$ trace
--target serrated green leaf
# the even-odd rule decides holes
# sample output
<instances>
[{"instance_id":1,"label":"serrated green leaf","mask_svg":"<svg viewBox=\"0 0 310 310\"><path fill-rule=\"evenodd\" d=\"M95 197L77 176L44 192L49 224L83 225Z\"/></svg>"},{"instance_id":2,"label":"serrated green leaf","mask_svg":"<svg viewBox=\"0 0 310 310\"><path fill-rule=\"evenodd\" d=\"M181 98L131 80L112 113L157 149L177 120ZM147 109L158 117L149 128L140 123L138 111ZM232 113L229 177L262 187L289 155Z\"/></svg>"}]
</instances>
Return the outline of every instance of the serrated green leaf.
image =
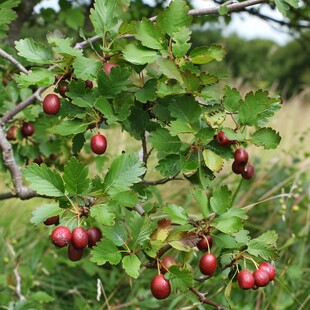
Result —
<instances>
[{"instance_id":1,"label":"serrated green leaf","mask_svg":"<svg viewBox=\"0 0 310 310\"><path fill-rule=\"evenodd\" d=\"M237 232L232 234L232 235L238 243L247 244L250 240L249 231L247 230L241 230Z\"/></svg>"},{"instance_id":2,"label":"serrated green leaf","mask_svg":"<svg viewBox=\"0 0 310 310\"><path fill-rule=\"evenodd\" d=\"M99 110L107 120L107 124L111 124L117 121L118 119L114 112L112 107L108 100L103 96L101 96L97 98L95 102L95 108Z\"/></svg>"},{"instance_id":3,"label":"serrated green leaf","mask_svg":"<svg viewBox=\"0 0 310 310\"><path fill-rule=\"evenodd\" d=\"M26 38L18 41L15 41L15 46L18 52L18 55L27 59L28 61L37 63L38 64L48 64L52 63L53 59L53 53L50 47L41 43L35 41L31 38Z\"/></svg>"},{"instance_id":4,"label":"serrated green leaf","mask_svg":"<svg viewBox=\"0 0 310 310\"><path fill-rule=\"evenodd\" d=\"M169 105L169 109L171 112L171 116L179 120L190 123L195 123L199 120L201 113L201 108L199 104L195 100L192 96L183 96L185 97L180 97L176 99L170 104Z\"/></svg>"},{"instance_id":5,"label":"serrated green leaf","mask_svg":"<svg viewBox=\"0 0 310 310\"><path fill-rule=\"evenodd\" d=\"M113 242L114 245L118 246L122 246L127 240L128 239L126 227L122 224L124 223L116 223L113 227L101 226L101 230L104 236L112 242Z\"/></svg>"},{"instance_id":6,"label":"serrated green leaf","mask_svg":"<svg viewBox=\"0 0 310 310\"><path fill-rule=\"evenodd\" d=\"M133 64L140 65L153 63L156 59L157 53L154 51L141 46L135 45L137 44L130 43L124 48L123 53L124 59Z\"/></svg>"},{"instance_id":7,"label":"serrated green leaf","mask_svg":"<svg viewBox=\"0 0 310 310\"><path fill-rule=\"evenodd\" d=\"M17 14L10 8L5 8L1 3L0 5L0 25L3 25L8 24L12 21L17 18Z\"/></svg>"},{"instance_id":8,"label":"serrated green leaf","mask_svg":"<svg viewBox=\"0 0 310 310\"><path fill-rule=\"evenodd\" d=\"M65 190L63 181L61 177L57 171L53 171L44 164L39 165L35 164L32 164L23 169L24 176L29 183L30 181L30 188L37 192L38 194L57 197L64 196Z\"/></svg>"},{"instance_id":9,"label":"serrated green leaf","mask_svg":"<svg viewBox=\"0 0 310 310\"><path fill-rule=\"evenodd\" d=\"M126 273L131 277L137 279L139 276L140 272L141 262L138 257L134 254L129 254L131 255L124 256L122 260L122 265Z\"/></svg>"},{"instance_id":10,"label":"serrated green leaf","mask_svg":"<svg viewBox=\"0 0 310 310\"><path fill-rule=\"evenodd\" d=\"M175 32L177 31L182 27L191 25L192 17L188 15L189 8L187 4L184 0L173 0L175 1L171 1L168 7L158 15L158 17L156 21L159 26L160 26L161 30L171 36Z\"/></svg>"},{"instance_id":11,"label":"serrated green leaf","mask_svg":"<svg viewBox=\"0 0 310 310\"><path fill-rule=\"evenodd\" d=\"M148 101L152 102L153 101L156 99L157 81L156 79L151 79L147 81L144 86L137 91L135 92L135 96L138 101L144 103L145 103Z\"/></svg>"},{"instance_id":12,"label":"serrated green leaf","mask_svg":"<svg viewBox=\"0 0 310 310\"><path fill-rule=\"evenodd\" d=\"M90 216L95 219L97 223L102 224L108 226L114 226L115 222L115 213L113 213L113 209L107 205L105 204L99 204L101 205L96 205L91 207L90 212Z\"/></svg>"},{"instance_id":13,"label":"serrated green leaf","mask_svg":"<svg viewBox=\"0 0 310 310\"><path fill-rule=\"evenodd\" d=\"M165 276L170 282L173 293L179 291L184 293L188 291L188 288L193 286L194 282L193 275L189 269L180 267L175 265L174 265L169 268L169 271Z\"/></svg>"},{"instance_id":14,"label":"serrated green leaf","mask_svg":"<svg viewBox=\"0 0 310 310\"><path fill-rule=\"evenodd\" d=\"M103 265L107 262L108 262L113 265L117 265L121 260L122 256L119 250L112 241L105 239L102 240L96 243L96 246L92 248L90 261L91 261L99 265Z\"/></svg>"},{"instance_id":15,"label":"serrated green leaf","mask_svg":"<svg viewBox=\"0 0 310 310\"><path fill-rule=\"evenodd\" d=\"M247 252L252 255L257 257L258 256L267 261L270 260L274 260L277 256L276 242L278 237L277 233L274 231L267 231L258 237L249 241L248 245Z\"/></svg>"},{"instance_id":16,"label":"serrated green leaf","mask_svg":"<svg viewBox=\"0 0 310 310\"><path fill-rule=\"evenodd\" d=\"M296 10L298 7L299 1L297 0L276 0L274 1L277 7L281 14L285 17L287 16L287 12L289 11L289 7L291 6L295 8Z\"/></svg>"},{"instance_id":17,"label":"serrated green leaf","mask_svg":"<svg viewBox=\"0 0 310 310\"><path fill-rule=\"evenodd\" d=\"M65 57L71 58L74 57L81 57L82 55L82 50L80 50L76 48L71 47L73 40L72 38L61 38L53 36L48 36L48 42L53 46L53 50L57 53Z\"/></svg>"},{"instance_id":18,"label":"serrated green leaf","mask_svg":"<svg viewBox=\"0 0 310 310\"><path fill-rule=\"evenodd\" d=\"M222 214L226 212L226 211L230 205L231 201L231 190L230 192L227 186L221 186L223 187L215 188L210 199L210 204L213 211L218 214Z\"/></svg>"},{"instance_id":19,"label":"serrated green leaf","mask_svg":"<svg viewBox=\"0 0 310 310\"><path fill-rule=\"evenodd\" d=\"M168 206L167 207L163 207L163 212L167 214L170 218L172 222L173 223L183 225L187 224L189 219L187 213L183 207L175 205L176 204L168 204Z\"/></svg>"},{"instance_id":20,"label":"serrated green leaf","mask_svg":"<svg viewBox=\"0 0 310 310\"><path fill-rule=\"evenodd\" d=\"M230 235L222 233L218 233L220 234L214 235L212 236L214 241L217 245L219 248L224 249L222 248L231 249L237 249L244 244L236 242L235 238Z\"/></svg>"},{"instance_id":21,"label":"serrated green leaf","mask_svg":"<svg viewBox=\"0 0 310 310\"><path fill-rule=\"evenodd\" d=\"M74 154L79 153L83 147L85 142L86 142L85 138L83 133L79 133L74 136L72 140L72 150Z\"/></svg>"},{"instance_id":22,"label":"serrated green leaf","mask_svg":"<svg viewBox=\"0 0 310 310\"><path fill-rule=\"evenodd\" d=\"M68 193L76 195L86 194L88 191L90 184L90 180L91 179L87 178L88 174L88 167L83 164L83 163L78 161L75 157L72 157L64 168L64 171L63 178L65 182L65 187Z\"/></svg>"},{"instance_id":23,"label":"serrated green leaf","mask_svg":"<svg viewBox=\"0 0 310 310\"><path fill-rule=\"evenodd\" d=\"M81 121L77 120L66 120L61 123L62 124L57 125L54 131L55 133L63 136L72 135L76 135L76 134L85 132L89 124L85 123L81 123Z\"/></svg>"},{"instance_id":24,"label":"serrated green leaf","mask_svg":"<svg viewBox=\"0 0 310 310\"><path fill-rule=\"evenodd\" d=\"M129 223L129 227L131 232L131 242L133 243L134 247L138 245L138 246L142 244L145 241L149 239L150 235L152 232L152 228L150 224L150 220L147 215L143 216L144 217L140 216L136 211L131 218Z\"/></svg>"},{"instance_id":25,"label":"serrated green leaf","mask_svg":"<svg viewBox=\"0 0 310 310\"><path fill-rule=\"evenodd\" d=\"M97 77L98 72L102 66L102 63L97 59L88 58L84 57L77 57L74 61L73 63L74 73L76 77L84 80L92 80Z\"/></svg>"},{"instance_id":26,"label":"serrated green leaf","mask_svg":"<svg viewBox=\"0 0 310 310\"><path fill-rule=\"evenodd\" d=\"M154 147L158 152L163 152L169 154L177 153L180 149L182 145L182 143L180 139L176 136L172 137L167 129L161 128L160 128L150 134L148 138L148 140Z\"/></svg>"},{"instance_id":27,"label":"serrated green leaf","mask_svg":"<svg viewBox=\"0 0 310 310\"><path fill-rule=\"evenodd\" d=\"M214 219L212 223L213 223L214 227L220 231L226 234L230 234L238 231L242 229L243 227L243 223L241 218L234 216L233 216L229 218L218 218Z\"/></svg>"},{"instance_id":28,"label":"serrated green leaf","mask_svg":"<svg viewBox=\"0 0 310 310\"><path fill-rule=\"evenodd\" d=\"M198 128L193 128L193 126L191 124L184 122L181 120L175 120L170 123L169 131L172 136L176 136L180 134L189 133L194 133L196 132Z\"/></svg>"},{"instance_id":29,"label":"serrated green leaf","mask_svg":"<svg viewBox=\"0 0 310 310\"><path fill-rule=\"evenodd\" d=\"M15 75L15 79L18 84L19 87L27 87L31 85L36 85L41 87L48 86L52 85L55 81L55 77L53 73L49 70L42 68L35 68L31 70L26 74L22 72L18 75Z\"/></svg>"},{"instance_id":30,"label":"serrated green leaf","mask_svg":"<svg viewBox=\"0 0 310 310\"><path fill-rule=\"evenodd\" d=\"M210 106L210 105L205 108L206 112L204 113L204 117L207 123L210 127L215 128L222 124L225 121L226 117L226 113L224 109L223 109L221 105L215 104L217 105Z\"/></svg>"},{"instance_id":31,"label":"serrated green leaf","mask_svg":"<svg viewBox=\"0 0 310 310\"><path fill-rule=\"evenodd\" d=\"M86 16L82 7L78 7L74 8L75 7L64 10L60 10L59 15L60 20L65 21L65 22L70 28L75 30L76 31L84 25L85 19Z\"/></svg>"},{"instance_id":32,"label":"serrated green leaf","mask_svg":"<svg viewBox=\"0 0 310 310\"><path fill-rule=\"evenodd\" d=\"M159 68L159 71L164 74L164 75L170 79L174 79L178 81L178 82L182 84L183 82L183 80L180 72L177 66L174 61L164 58L158 58L156 61L157 64Z\"/></svg>"},{"instance_id":33,"label":"serrated green leaf","mask_svg":"<svg viewBox=\"0 0 310 310\"><path fill-rule=\"evenodd\" d=\"M213 172L219 172L222 170L223 164L224 163L223 158L209 149L204 149L203 152L203 156L205 165Z\"/></svg>"},{"instance_id":34,"label":"serrated green leaf","mask_svg":"<svg viewBox=\"0 0 310 310\"><path fill-rule=\"evenodd\" d=\"M137 24L136 29L137 33L135 36L136 39L141 41L142 45L149 48L159 50L163 49L163 44L166 44L165 39L163 35L158 26L149 20L150 19L143 18L141 22Z\"/></svg>"},{"instance_id":35,"label":"serrated green leaf","mask_svg":"<svg viewBox=\"0 0 310 310\"><path fill-rule=\"evenodd\" d=\"M99 71L98 76L98 88L100 92L101 95L106 97L107 98L114 98L115 96L123 91L125 91L127 87L130 83L129 77L131 73L127 68L121 68L120 66L116 66L111 69L110 75L108 75L104 72L103 71Z\"/></svg>"},{"instance_id":36,"label":"serrated green leaf","mask_svg":"<svg viewBox=\"0 0 310 310\"><path fill-rule=\"evenodd\" d=\"M116 26L118 22L117 15L117 11L119 3L119 1L117 0L96 0L94 6L94 8L90 9L90 19L94 27L95 31L99 36L103 37L106 31L110 31L114 27Z\"/></svg>"},{"instance_id":37,"label":"serrated green leaf","mask_svg":"<svg viewBox=\"0 0 310 310\"><path fill-rule=\"evenodd\" d=\"M173 55L177 58L181 58L186 55L192 44L187 42L191 39L190 38L192 31L186 27L182 27L177 31L172 34L172 38L174 42L172 44L172 49Z\"/></svg>"},{"instance_id":38,"label":"serrated green leaf","mask_svg":"<svg viewBox=\"0 0 310 310\"><path fill-rule=\"evenodd\" d=\"M145 171L145 167L144 167L142 162L135 156L127 154L123 154L114 159L110 167L109 171L106 175L104 181L104 191L111 194L120 192L122 190L126 190L130 187L137 183L141 182L141 175L143 175Z\"/></svg>"},{"instance_id":39,"label":"serrated green leaf","mask_svg":"<svg viewBox=\"0 0 310 310\"><path fill-rule=\"evenodd\" d=\"M252 135L251 140L252 143L258 146L262 146L266 149L275 149L279 144L281 140L280 134L271 128L261 128L258 130Z\"/></svg>"},{"instance_id":40,"label":"serrated green leaf","mask_svg":"<svg viewBox=\"0 0 310 310\"><path fill-rule=\"evenodd\" d=\"M167 177L172 177L176 175L180 172L181 168L180 158L179 155L173 154L171 154L162 159L160 159L157 166L156 165L156 170L158 170L161 174L162 176Z\"/></svg>"},{"instance_id":41,"label":"serrated green leaf","mask_svg":"<svg viewBox=\"0 0 310 310\"><path fill-rule=\"evenodd\" d=\"M41 224L44 221L48 218L54 216L61 214L63 211L60 207L59 209L59 205L55 203L50 203L52 204L47 204L39 207L33 210L32 215L30 222L35 225Z\"/></svg>"},{"instance_id":42,"label":"serrated green leaf","mask_svg":"<svg viewBox=\"0 0 310 310\"><path fill-rule=\"evenodd\" d=\"M112 202L119 206L123 206L129 208L129 207L133 207L139 202L139 198L137 193L132 190L127 190L125 191L118 191L114 193L111 194L111 196Z\"/></svg>"},{"instance_id":43,"label":"serrated green leaf","mask_svg":"<svg viewBox=\"0 0 310 310\"><path fill-rule=\"evenodd\" d=\"M245 140L246 137L245 136L243 133L237 132L231 128L223 128L222 130L227 138L230 140L234 140L241 141Z\"/></svg>"},{"instance_id":44,"label":"serrated green leaf","mask_svg":"<svg viewBox=\"0 0 310 310\"><path fill-rule=\"evenodd\" d=\"M196 48L192 50L189 56L193 64L206 64L214 60L218 61L222 61L226 53L225 49L222 46L218 45L212 45L209 47L205 46Z\"/></svg>"},{"instance_id":45,"label":"serrated green leaf","mask_svg":"<svg viewBox=\"0 0 310 310\"><path fill-rule=\"evenodd\" d=\"M85 87L85 83L83 81L79 80L80 81L71 81L69 85L69 91L66 92L66 96L67 96L72 99L72 103L77 106L83 108L88 108L93 107L96 97L94 93L94 91L92 91Z\"/></svg>"},{"instance_id":46,"label":"serrated green leaf","mask_svg":"<svg viewBox=\"0 0 310 310\"><path fill-rule=\"evenodd\" d=\"M196 201L197 201L201 211L202 215L204 219L207 219L210 214L210 210L209 201L207 195L203 192L201 188L198 188L193 191L193 195Z\"/></svg>"},{"instance_id":47,"label":"serrated green leaf","mask_svg":"<svg viewBox=\"0 0 310 310\"><path fill-rule=\"evenodd\" d=\"M225 91L225 96L223 102L225 109L233 113L234 112L238 111L241 99L241 95L240 94L236 88L230 88L227 84L224 89Z\"/></svg>"}]
</instances>

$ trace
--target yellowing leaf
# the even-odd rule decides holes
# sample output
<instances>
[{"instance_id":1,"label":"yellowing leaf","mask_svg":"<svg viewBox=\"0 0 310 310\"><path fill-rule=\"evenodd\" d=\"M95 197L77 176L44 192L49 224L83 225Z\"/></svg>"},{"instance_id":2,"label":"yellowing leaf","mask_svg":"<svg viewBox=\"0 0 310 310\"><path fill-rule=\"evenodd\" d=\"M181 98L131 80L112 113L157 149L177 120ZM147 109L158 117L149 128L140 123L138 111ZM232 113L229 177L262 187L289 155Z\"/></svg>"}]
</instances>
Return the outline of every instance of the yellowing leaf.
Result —
<instances>
[{"instance_id":1,"label":"yellowing leaf","mask_svg":"<svg viewBox=\"0 0 310 310\"><path fill-rule=\"evenodd\" d=\"M203 151L203 155L204 161L206 165L211 171L216 172L220 172L222 168L223 164L223 159L218 155L212 151L208 149L206 149Z\"/></svg>"}]
</instances>

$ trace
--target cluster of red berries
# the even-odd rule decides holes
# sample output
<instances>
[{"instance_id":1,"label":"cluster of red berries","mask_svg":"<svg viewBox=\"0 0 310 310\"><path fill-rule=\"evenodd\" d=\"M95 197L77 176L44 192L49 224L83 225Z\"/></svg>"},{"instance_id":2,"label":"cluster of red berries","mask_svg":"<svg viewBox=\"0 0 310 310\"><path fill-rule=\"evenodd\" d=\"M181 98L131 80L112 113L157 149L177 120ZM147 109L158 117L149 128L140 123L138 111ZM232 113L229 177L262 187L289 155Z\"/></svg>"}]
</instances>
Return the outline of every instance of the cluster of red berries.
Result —
<instances>
[{"instance_id":1,"label":"cluster of red berries","mask_svg":"<svg viewBox=\"0 0 310 310\"><path fill-rule=\"evenodd\" d=\"M266 262L261 262L263 263L260 263L257 270L256 270L252 273L247 270L242 270L238 273L237 278L238 283L240 288L245 289L243 290L252 289L257 289L260 287L264 287L274 280L276 273L275 268L270 264Z\"/></svg>"},{"instance_id":2,"label":"cluster of red berries","mask_svg":"<svg viewBox=\"0 0 310 310\"><path fill-rule=\"evenodd\" d=\"M243 148L239 148L235 150L234 155L234 161L232 165L232 171L236 174L241 174L241 175L244 179L249 180L253 178L254 176L255 171L253 163L249 162L249 155L247 151ZM229 140L224 133L225 132L220 131L216 136L216 140L219 145L224 146L229 146L234 144L238 142L235 140Z\"/></svg>"},{"instance_id":3,"label":"cluster of red berries","mask_svg":"<svg viewBox=\"0 0 310 310\"><path fill-rule=\"evenodd\" d=\"M64 247L68 245L68 258L72 261L77 261L81 259L83 255L84 251L86 247L92 248L102 237L102 233L97 227L93 227L86 229L82 227L77 227L72 230L72 232L65 226L57 226L53 231L50 238L52 242L56 247L60 248ZM49 225L57 225L59 222L59 216L51 217L44 221L44 224Z\"/></svg>"}]
</instances>

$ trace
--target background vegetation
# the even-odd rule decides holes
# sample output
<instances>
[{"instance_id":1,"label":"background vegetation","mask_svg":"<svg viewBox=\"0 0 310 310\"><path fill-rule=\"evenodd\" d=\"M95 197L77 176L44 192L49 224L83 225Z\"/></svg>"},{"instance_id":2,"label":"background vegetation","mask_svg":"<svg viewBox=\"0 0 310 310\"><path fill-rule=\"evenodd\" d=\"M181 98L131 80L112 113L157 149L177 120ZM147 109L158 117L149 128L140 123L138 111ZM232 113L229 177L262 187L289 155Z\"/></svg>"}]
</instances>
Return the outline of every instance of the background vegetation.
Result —
<instances>
[{"instance_id":1,"label":"background vegetation","mask_svg":"<svg viewBox=\"0 0 310 310\"><path fill-rule=\"evenodd\" d=\"M229 184L239 190L236 199L237 206L248 206L251 225L247 228L254 237L270 228L279 232L279 257L276 262L277 276L274 286L269 286L263 291L248 291L235 290L231 296L231 303L240 309L308 309L310 304L309 297L310 272L309 268L310 190L310 108L309 103L310 91L308 85L310 78L309 44L305 44L310 35L309 31L304 31L294 40L283 46L263 39L247 41L234 34L226 38L221 35L221 30L208 30L208 31L198 30L194 36L194 45L208 44L218 42L226 46L227 52L226 63L232 83L242 85L244 91L259 87L267 88L286 97L283 108L273 124L283 138L280 148L275 151L261 152L256 148L250 151L254 160L257 173L254 183L240 183L240 178L232 175L227 165L218 177L221 184ZM190 292L186 295L170 296L167 300L159 302L152 298L149 288L150 281L154 274L149 270L144 270L138 284L126 277L117 268L96 266L87 259L75 263L69 262L64 249L56 250L50 243L46 226L34 227L29 223L32 211L43 201L38 198L28 201L13 199L1 202L0 215L0 308L5 309L151 309L205 309ZM59 31L66 35L77 35L77 29L82 26L85 33L92 32L84 14L89 8L91 4L84 6L77 1L60 1L61 11L57 13L51 9L46 9L18 20L20 32L13 32L4 46L7 51L12 51L10 45L14 40L33 34L36 39L44 40L44 36L47 31ZM189 204L190 198L183 183L178 187L174 184L163 189L158 187L158 200L165 199L183 205ZM111 157L123 149L138 148L128 136L121 132L118 127L109 132ZM151 8L139 1L134 1L132 11L126 13L138 19L143 16L153 16L162 4L159 0L155 8ZM219 289L213 283L218 282L220 278L215 278L202 285L201 289L209 292L208 296L219 302L225 302L217 296L218 291L226 289L224 285ZM27 299L28 303L22 303L16 292L16 277L20 277L22 295ZM11 74L4 61L0 59L0 74L5 77ZM18 8L31 12L36 1L23 1L24 8ZM1 178L3 188L6 184L7 176L4 172ZM207 19L197 19L197 24L203 25ZM97 299L98 289L103 293ZM213 70L224 70L218 67Z\"/></svg>"}]
</instances>

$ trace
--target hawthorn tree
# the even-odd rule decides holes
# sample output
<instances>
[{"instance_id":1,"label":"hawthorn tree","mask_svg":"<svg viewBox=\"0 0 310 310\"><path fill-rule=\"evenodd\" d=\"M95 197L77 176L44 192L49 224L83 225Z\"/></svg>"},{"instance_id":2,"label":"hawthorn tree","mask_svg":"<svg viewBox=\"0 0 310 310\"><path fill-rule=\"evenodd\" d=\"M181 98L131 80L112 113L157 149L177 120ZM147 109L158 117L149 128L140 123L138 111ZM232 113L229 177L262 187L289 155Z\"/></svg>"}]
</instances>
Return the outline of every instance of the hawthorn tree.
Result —
<instances>
[{"instance_id":1,"label":"hawthorn tree","mask_svg":"<svg viewBox=\"0 0 310 310\"><path fill-rule=\"evenodd\" d=\"M211 300L197 287L212 277L222 275L218 285L225 283L224 295L228 298L237 280L241 289L256 289L267 285L275 276L275 267L269 263L277 258L277 231L267 231L254 239L244 225L251 221L246 212L252 207L240 208L234 203L239 186L233 194L230 188L217 182L217 175L225 165L232 165L232 173L240 174L240 182L250 182L255 176L255 167L246 148L252 144L267 150L277 148L281 138L278 133L266 124L281 106L281 98L271 96L264 90L252 91L242 96L238 90L228 85L224 75L208 65L223 60L226 51L219 45L191 48L191 27L193 16L213 14L226 15L267 1L255 0L224 4L208 9L190 10L185 0L174 0L157 16L149 19L122 21L122 17L128 8L129 1L105 0L95 2L89 16L96 35L87 39L80 30L80 36L85 40L78 43L55 34L49 34L44 45L30 37L15 41L16 57L0 49L0 54L9 68L3 76L0 127L0 142L3 166L12 179L8 192L0 194L0 199L46 197L46 204L34 209L31 220L34 225L56 225L50 240L58 247L67 247L69 260L89 259L97 265L120 265L128 277L138 280L142 269L155 269L150 289L155 298L161 299L190 290L200 302L221 309L228 307ZM169 202L160 203L156 201L156 186L188 181L194 207L193 211ZM110 142L105 133L116 127L120 128L141 143L141 151L133 153L125 150L114 158L109 158ZM15 1L5 1L1 6L1 24L13 21ZM297 1L275 1L281 12L285 13L291 5L297 6ZM161 178L150 180L153 161ZM89 165L96 161L98 172L94 177ZM168 255L172 248L179 253L174 257ZM197 256L199 261L197 265L191 264Z\"/></svg>"}]
</instances>

